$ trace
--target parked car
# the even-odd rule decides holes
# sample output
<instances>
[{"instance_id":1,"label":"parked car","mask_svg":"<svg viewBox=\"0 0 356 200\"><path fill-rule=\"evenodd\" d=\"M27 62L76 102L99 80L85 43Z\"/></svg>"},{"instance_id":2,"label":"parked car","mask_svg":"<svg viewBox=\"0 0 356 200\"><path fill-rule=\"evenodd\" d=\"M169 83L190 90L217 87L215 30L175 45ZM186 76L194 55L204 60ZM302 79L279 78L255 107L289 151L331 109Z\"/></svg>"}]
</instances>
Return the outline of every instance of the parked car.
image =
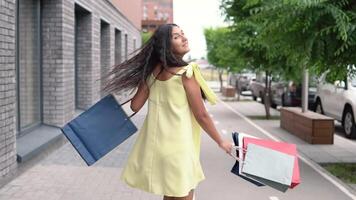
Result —
<instances>
[{"instance_id":1,"label":"parked car","mask_svg":"<svg viewBox=\"0 0 356 200\"><path fill-rule=\"evenodd\" d=\"M256 101L258 97L261 98L261 101L264 102L263 100L265 89L265 77L261 76L257 76L255 80L254 78L250 83L250 89L252 94L253 100L255 100Z\"/></svg>"},{"instance_id":2,"label":"parked car","mask_svg":"<svg viewBox=\"0 0 356 200\"><path fill-rule=\"evenodd\" d=\"M236 90L241 92L250 90L250 85L251 81L255 79L256 77L257 76L253 73L232 73L230 76L229 80L229 84L235 87Z\"/></svg>"},{"instance_id":3,"label":"parked car","mask_svg":"<svg viewBox=\"0 0 356 200\"><path fill-rule=\"evenodd\" d=\"M318 85L315 100L315 112L321 113L331 117L341 122L345 133L346 137L351 138L356 138L356 123L355 119L356 113L356 79L354 76L353 78L349 77L344 80L328 81L328 73L324 73L321 78Z\"/></svg>"},{"instance_id":4,"label":"parked car","mask_svg":"<svg viewBox=\"0 0 356 200\"><path fill-rule=\"evenodd\" d=\"M261 103L264 103L265 93L265 77L263 76L257 76L257 78L250 83L250 89L254 100L257 100L257 98L261 98ZM271 93L275 92L273 91L277 91L281 90L278 88L283 88L284 83L278 80L279 79L272 78L271 87ZM272 95L270 95L270 100L272 108L273 107L275 107L273 104Z\"/></svg>"},{"instance_id":5,"label":"parked car","mask_svg":"<svg viewBox=\"0 0 356 200\"><path fill-rule=\"evenodd\" d=\"M301 107L302 103L302 86L301 84L297 84L293 81L290 81L287 83L277 85L274 87L272 87L271 96L272 101L271 102L271 107L276 108L277 106L296 107ZM316 88L314 87L309 87L308 94L308 107L309 111L314 109L314 101L316 92Z\"/></svg>"}]
</instances>

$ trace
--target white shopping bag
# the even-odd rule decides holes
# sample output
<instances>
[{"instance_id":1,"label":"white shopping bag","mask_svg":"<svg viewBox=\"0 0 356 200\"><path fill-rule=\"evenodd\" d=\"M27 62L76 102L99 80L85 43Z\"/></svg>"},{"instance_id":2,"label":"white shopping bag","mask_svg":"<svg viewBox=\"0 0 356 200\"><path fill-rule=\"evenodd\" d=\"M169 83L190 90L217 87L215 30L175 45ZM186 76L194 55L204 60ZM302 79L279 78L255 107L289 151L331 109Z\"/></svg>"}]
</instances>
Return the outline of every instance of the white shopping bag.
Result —
<instances>
[{"instance_id":1,"label":"white shopping bag","mask_svg":"<svg viewBox=\"0 0 356 200\"><path fill-rule=\"evenodd\" d=\"M291 184L292 180L294 163L295 160L294 157L288 154L258 145L251 143L247 145L247 150L243 161L242 170L242 174L246 174L245 175L259 181L260 182L270 186L280 191L285 192Z\"/></svg>"}]
</instances>

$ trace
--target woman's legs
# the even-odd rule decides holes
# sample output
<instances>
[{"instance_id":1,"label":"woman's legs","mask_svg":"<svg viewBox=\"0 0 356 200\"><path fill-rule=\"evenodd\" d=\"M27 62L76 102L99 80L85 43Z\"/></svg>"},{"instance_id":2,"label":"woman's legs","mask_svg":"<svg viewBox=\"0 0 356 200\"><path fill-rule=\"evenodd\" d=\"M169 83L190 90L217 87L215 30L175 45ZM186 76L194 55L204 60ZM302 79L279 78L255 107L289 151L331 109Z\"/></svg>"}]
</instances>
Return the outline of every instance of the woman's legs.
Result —
<instances>
[{"instance_id":1,"label":"woman's legs","mask_svg":"<svg viewBox=\"0 0 356 200\"><path fill-rule=\"evenodd\" d=\"M187 196L183 197L174 197L164 196L163 200L193 200L194 192L194 190L191 190Z\"/></svg>"}]
</instances>

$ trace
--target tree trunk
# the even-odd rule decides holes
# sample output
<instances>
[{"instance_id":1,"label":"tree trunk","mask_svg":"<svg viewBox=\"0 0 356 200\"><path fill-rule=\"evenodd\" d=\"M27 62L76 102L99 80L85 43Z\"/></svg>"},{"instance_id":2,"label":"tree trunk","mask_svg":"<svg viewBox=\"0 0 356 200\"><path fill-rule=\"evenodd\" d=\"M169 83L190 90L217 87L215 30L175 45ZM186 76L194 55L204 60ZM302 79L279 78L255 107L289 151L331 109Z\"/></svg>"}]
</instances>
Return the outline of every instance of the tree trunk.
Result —
<instances>
[{"instance_id":1,"label":"tree trunk","mask_svg":"<svg viewBox=\"0 0 356 200\"><path fill-rule=\"evenodd\" d=\"M271 86L271 81L269 76L270 76L268 71L266 71L265 74L266 74L265 83L265 88L263 97L264 99L264 103L266 114L266 119L270 119L271 115L270 114L270 102Z\"/></svg>"},{"instance_id":2,"label":"tree trunk","mask_svg":"<svg viewBox=\"0 0 356 200\"><path fill-rule=\"evenodd\" d=\"M238 83L239 83L240 76L236 81L235 86L237 94L237 101L240 101L240 91L241 93L240 88Z\"/></svg>"},{"instance_id":3,"label":"tree trunk","mask_svg":"<svg viewBox=\"0 0 356 200\"><path fill-rule=\"evenodd\" d=\"M213 68L211 68L210 79L210 81L215 81L214 79L214 75L213 77L215 69Z\"/></svg>"},{"instance_id":4,"label":"tree trunk","mask_svg":"<svg viewBox=\"0 0 356 200\"><path fill-rule=\"evenodd\" d=\"M220 92L222 92L223 84L222 73L223 75L223 69L218 69L219 76L220 86Z\"/></svg>"},{"instance_id":5,"label":"tree trunk","mask_svg":"<svg viewBox=\"0 0 356 200\"><path fill-rule=\"evenodd\" d=\"M307 111L308 109L308 98L309 100L308 95L309 97L308 91L309 85L308 81L309 77L308 68L307 70L305 66L303 68L303 75L302 92L302 111L303 113Z\"/></svg>"}]
</instances>

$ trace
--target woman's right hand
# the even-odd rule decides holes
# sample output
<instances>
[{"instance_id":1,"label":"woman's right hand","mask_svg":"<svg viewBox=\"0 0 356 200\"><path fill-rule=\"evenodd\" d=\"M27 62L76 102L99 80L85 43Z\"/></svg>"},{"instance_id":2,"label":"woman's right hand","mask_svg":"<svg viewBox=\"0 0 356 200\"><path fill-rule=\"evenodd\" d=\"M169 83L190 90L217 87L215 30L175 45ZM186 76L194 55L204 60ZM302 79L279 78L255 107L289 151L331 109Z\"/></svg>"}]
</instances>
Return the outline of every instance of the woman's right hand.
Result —
<instances>
[{"instance_id":1,"label":"woman's right hand","mask_svg":"<svg viewBox=\"0 0 356 200\"><path fill-rule=\"evenodd\" d=\"M219 143L219 147L223 149L226 153L230 154L232 152L232 148L233 144L229 141L228 140L224 140Z\"/></svg>"}]
</instances>

